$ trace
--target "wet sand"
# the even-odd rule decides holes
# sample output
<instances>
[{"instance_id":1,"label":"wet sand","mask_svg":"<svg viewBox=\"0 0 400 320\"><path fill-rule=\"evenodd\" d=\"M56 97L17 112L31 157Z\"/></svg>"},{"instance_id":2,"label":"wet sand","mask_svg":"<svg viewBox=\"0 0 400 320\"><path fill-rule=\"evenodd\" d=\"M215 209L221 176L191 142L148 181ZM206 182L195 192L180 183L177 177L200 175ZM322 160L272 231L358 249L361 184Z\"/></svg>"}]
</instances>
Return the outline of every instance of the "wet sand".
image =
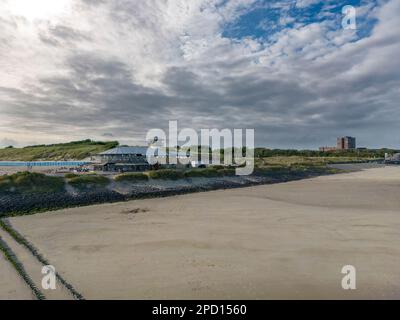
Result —
<instances>
[{"instance_id":1,"label":"wet sand","mask_svg":"<svg viewBox=\"0 0 400 320\"><path fill-rule=\"evenodd\" d=\"M142 200L71 209L10 219L13 225L33 243L68 281L88 299L193 299L291 299L295 298L312 299L400 299L400 167L387 167L279 184L184 195L167 198ZM341 287L343 265L354 265L357 271L357 290L345 291Z\"/></svg>"},{"instance_id":2,"label":"wet sand","mask_svg":"<svg viewBox=\"0 0 400 320\"><path fill-rule=\"evenodd\" d=\"M19 276L10 263L5 258L2 252L0 252L0 273L1 271L0 280L0 300L26 300L35 299L29 288L26 284Z\"/></svg>"}]
</instances>

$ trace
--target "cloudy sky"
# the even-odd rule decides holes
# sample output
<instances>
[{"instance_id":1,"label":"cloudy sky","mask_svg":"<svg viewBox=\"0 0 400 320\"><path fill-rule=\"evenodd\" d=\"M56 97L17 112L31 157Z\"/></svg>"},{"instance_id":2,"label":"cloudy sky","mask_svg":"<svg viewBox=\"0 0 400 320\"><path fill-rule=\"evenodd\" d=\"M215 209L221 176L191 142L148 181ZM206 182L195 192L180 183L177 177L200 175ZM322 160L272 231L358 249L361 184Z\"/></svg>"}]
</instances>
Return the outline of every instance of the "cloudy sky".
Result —
<instances>
[{"instance_id":1,"label":"cloudy sky","mask_svg":"<svg viewBox=\"0 0 400 320\"><path fill-rule=\"evenodd\" d=\"M338 135L355 135L360 146L400 148L399 124L400 120L400 0L341 1L293 0L5 0L0 0L0 146L60 142L83 139L118 140L126 144L143 144L148 129L168 127L168 120L178 120L180 128L255 128L256 144L269 147L294 148L316 148L321 145L334 145ZM342 8L346 5L354 5L357 13L357 30L342 29Z\"/></svg>"}]
</instances>

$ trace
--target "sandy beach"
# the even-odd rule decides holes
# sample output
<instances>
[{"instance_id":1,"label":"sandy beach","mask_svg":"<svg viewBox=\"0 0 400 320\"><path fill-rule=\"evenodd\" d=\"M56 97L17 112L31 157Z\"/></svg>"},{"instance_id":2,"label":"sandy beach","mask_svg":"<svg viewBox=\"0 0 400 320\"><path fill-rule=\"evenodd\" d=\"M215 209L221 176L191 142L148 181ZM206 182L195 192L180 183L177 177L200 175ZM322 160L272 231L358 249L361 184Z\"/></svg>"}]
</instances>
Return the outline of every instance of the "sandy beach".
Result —
<instances>
[{"instance_id":1,"label":"sandy beach","mask_svg":"<svg viewBox=\"0 0 400 320\"><path fill-rule=\"evenodd\" d=\"M39 173L50 174L57 172L61 168L59 167L55 167L51 166L45 167L34 167L28 168L24 166L18 166L12 167L0 166L0 176L3 175L9 175L14 174L18 172L22 172L26 171Z\"/></svg>"},{"instance_id":2,"label":"sandy beach","mask_svg":"<svg viewBox=\"0 0 400 320\"><path fill-rule=\"evenodd\" d=\"M29 300L34 298L29 288L22 279L18 275L10 264L5 258L1 252L0 254L0 269L1 273L0 282L0 300L8 300L12 299L21 300Z\"/></svg>"},{"instance_id":3,"label":"sandy beach","mask_svg":"<svg viewBox=\"0 0 400 320\"><path fill-rule=\"evenodd\" d=\"M15 228L37 247L69 282L88 299L296 299L400 299L400 167L386 167L280 184L184 195L159 199L140 200L70 209L10 219ZM346 291L341 288L342 277L341 270L344 265L354 265L357 271L357 290ZM17 290L14 294L21 298L26 297L26 293Z\"/></svg>"}]
</instances>

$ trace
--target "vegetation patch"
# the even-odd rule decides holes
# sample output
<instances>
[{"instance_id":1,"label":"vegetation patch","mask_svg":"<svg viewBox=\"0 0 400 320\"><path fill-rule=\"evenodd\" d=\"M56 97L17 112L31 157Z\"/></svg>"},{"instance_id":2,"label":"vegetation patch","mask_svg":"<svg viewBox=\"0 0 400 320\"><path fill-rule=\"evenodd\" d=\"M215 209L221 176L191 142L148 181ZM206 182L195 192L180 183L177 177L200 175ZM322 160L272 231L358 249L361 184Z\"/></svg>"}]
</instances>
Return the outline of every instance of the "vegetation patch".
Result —
<instances>
[{"instance_id":1,"label":"vegetation patch","mask_svg":"<svg viewBox=\"0 0 400 320\"><path fill-rule=\"evenodd\" d=\"M201 169L194 169L186 171L184 174L186 178L193 178L197 177L210 178L216 177L233 176L236 174L235 169L233 168L221 166L214 166L209 168Z\"/></svg>"},{"instance_id":2,"label":"vegetation patch","mask_svg":"<svg viewBox=\"0 0 400 320\"><path fill-rule=\"evenodd\" d=\"M192 169L185 172L184 175L187 178L204 177L209 178L213 177L217 177L221 176L221 173L222 169L220 170L215 169L217 168L206 168L204 169Z\"/></svg>"},{"instance_id":3,"label":"vegetation patch","mask_svg":"<svg viewBox=\"0 0 400 320\"><path fill-rule=\"evenodd\" d=\"M71 173L67 173L66 175L65 173L65 178L67 179L71 179L79 177L79 175L77 174Z\"/></svg>"},{"instance_id":4,"label":"vegetation patch","mask_svg":"<svg viewBox=\"0 0 400 320\"><path fill-rule=\"evenodd\" d=\"M78 189L87 189L95 187L103 187L107 186L110 182L111 181L107 178L103 176L97 175L78 175L80 176L73 177L69 179L67 179L68 184Z\"/></svg>"},{"instance_id":5,"label":"vegetation patch","mask_svg":"<svg viewBox=\"0 0 400 320\"><path fill-rule=\"evenodd\" d=\"M134 172L136 173L127 173L121 174L115 177L114 180L118 182L134 182L147 181L149 180L149 176L147 174L138 172Z\"/></svg>"},{"instance_id":6,"label":"vegetation patch","mask_svg":"<svg viewBox=\"0 0 400 320\"><path fill-rule=\"evenodd\" d=\"M235 176L236 174L236 169L230 168L226 168L219 170L219 173L223 176Z\"/></svg>"},{"instance_id":7,"label":"vegetation patch","mask_svg":"<svg viewBox=\"0 0 400 320\"><path fill-rule=\"evenodd\" d=\"M47 175L39 173L24 172L20 172L15 174L9 175L0 176L0 192L7 193L43 193L58 192L63 191L65 187L65 183L63 178L47 176Z\"/></svg>"},{"instance_id":8,"label":"vegetation patch","mask_svg":"<svg viewBox=\"0 0 400 320\"><path fill-rule=\"evenodd\" d=\"M170 180L176 180L184 178L184 174L182 171L171 169L161 169L163 170L150 171L146 174L148 174L149 178L153 179Z\"/></svg>"},{"instance_id":9,"label":"vegetation patch","mask_svg":"<svg viewBox=\"0 0 400 320\"><path fill-rule=\"evenodd\" d=\"M82 141L77 141L61 144L43 145L31 146L23 148L11 148L11 147L0 149L0 161L38 161L42 160L51 161L58 161L74 159L75 160L82 160L94 154L100 153L118 146L120 144L116 141L106 142L100 142L89 140L84 140Z\"/></svg>"},{"instance_id":10,"label":"vegetation patch","mask_svg":"<svg viewBox=\"0 0 400 320\"><path fill-rule=\"evenodd\" d=\"M385 153L397 153L397 150L389 149L371 149L339 150L334 151L330 152L317 151L313 150L295 150L275 149L257 148L253 151L256 158L277 157L292 157L294 156L304 158L336 158L369 159L373 159L384 158Z\"/></svg>"},{"instance_id":11,"label":"vegetation patch","mask_svg":"<svg viewBox=\"0 0 400 320\"><path fill-rule=\"evenodd\" d=\"M325 166L329 164L342 163L351 163L360 162L360 163L368 161L373 160L368 158L346 157L342 156L342 157L337 156L335 157L332 156L328 157L316 157L294 156L272 156L270 157L256 158L255 165L256 163L256 167L274 166L287 167L306 166L310 167L321 166Z\"/></svg>"}]
</instances>

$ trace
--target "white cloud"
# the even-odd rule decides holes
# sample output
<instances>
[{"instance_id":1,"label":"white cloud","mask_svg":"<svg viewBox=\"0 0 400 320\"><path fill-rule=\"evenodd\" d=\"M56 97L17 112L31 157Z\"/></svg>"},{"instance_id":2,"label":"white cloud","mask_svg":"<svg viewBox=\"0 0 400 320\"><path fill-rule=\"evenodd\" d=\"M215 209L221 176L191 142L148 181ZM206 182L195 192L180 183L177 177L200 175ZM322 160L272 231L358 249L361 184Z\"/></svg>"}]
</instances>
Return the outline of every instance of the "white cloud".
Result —
<instances>
[{"instance_id":1,"label":"white cloud","mask_svg":"<svg viewBox=\"0 0 400 320\"><path fill-rule=\"evenodd\" d=\"M296 0L296 7L300 8L304 8L321 2L321 0Z\"/></svg>"},{"instance_id":2,"label":"white cloud","mask_svg":"<svg viewBox=\"0 0 400 320\"><path fill-rule=\"evenodd\" d=\"M6 147L13 146L17 146L17 141L11 139L5 138L4 138L0 140L0 147Z\"/></svg>"},{"instance_id":3,"label":"white cloud","mask_svg":"<svg viewBox=\"0 0 400 320\"><path fill-rule=\"evenodd\" d=\"M222 37L223 25L233 21L257 3L253 0L233 0L222 6L220 0L131 1L125 0L102 1L82 0L71 0L71 10L66 14L47 19L32 21L9 15L0 15L0 84L1 138L8 137L26 143L32 139L39 142L63 141L88 137L101 139L106 132L127 143L142 142L147 128L164 125L168 119L177 118L187 125L195 127L208 126L251 126L258 130L259 143L286 146L315 146L330 142L322 140L341 134L362 134L374 144L378 140L365 132L368 126L387 130L387 125L399 119L400 113L396 110L400 77L398 58L400 51L399 21L400 7L396 0L375 8L366 5L360 9L363 16L374 16L378 21L370 37L359 40L355 32L334 28L331 21L298 25L293 28L285 28L267 40L247 38L235 40ZM284 13L281 23L284 27L294 20ZM297 6L310 6L312 1L297 1ZM8 8L4 4L0 6L2 13ZM393 145L398 142L393 139L386 142ZM321 142L314 140L314 136L321 136Z\"/></svg>"}]
</instances>

